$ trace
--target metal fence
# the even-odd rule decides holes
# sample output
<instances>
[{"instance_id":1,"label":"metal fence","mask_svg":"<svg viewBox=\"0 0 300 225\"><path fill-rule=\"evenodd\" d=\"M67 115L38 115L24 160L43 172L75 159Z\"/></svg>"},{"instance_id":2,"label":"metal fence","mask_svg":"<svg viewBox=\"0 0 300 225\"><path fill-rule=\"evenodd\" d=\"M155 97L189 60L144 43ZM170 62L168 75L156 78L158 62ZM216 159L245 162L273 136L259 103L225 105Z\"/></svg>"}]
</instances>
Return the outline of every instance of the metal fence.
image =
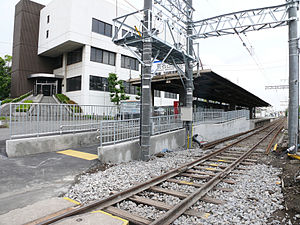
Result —
<instances>
[{"instance_id":1,"label":"metal fence","mask_svg":"<svg viewBox=\"0 0 300 225\"><path fill-rule=\"evenodd\" d=\"M139 118L139 113L128 114L121 111L119 107L115 106L87 105L53 104L21 103L11 103L9 106L9 126L10 138L18 138L59 134L81 132L90 131L103 130L103 138L104 142L115 142L121 140L125 140L139 136L139 125L137 125ZM182 128L183 126L180 115L180 110L169 106L167 107L154 107L152 110L152 127L151 131L153 135ZM249 110L244 110L225 112L221 110L203 110L194 112L194 123L203 122L224 122L243 117L249 118ZM113 139L112 137L114 132L116 133ZM126 128L131 126L131 128Z\"/></svg>"},{"instance_id":2,"label":"metal fence","mask_svg":"<svg viewBox=\"0 0 300 225\"><path fill-rule=\"evenodd\" d=\"M9 125L11 138L20 138L25 137L58 134L99 129L99 121L106 120L114 120L119 116L117 107L111 106L81 105L60 104L14 103L10 103L10 115L9 113L10 120Z\"/></svg>"},{"instance_id":3,"label":"metal fence","mask_svg":"<svg viewBox=\"0 0 300 225\"><path fill-rule=\"evenodd\" d=\"M11 103L9 106L9 118L10 138L18 138L59 134L89 131L92 131L100 129L100 121L119 121L139 118L139 111L133 110L130 112L122 110L119 106L88 105L56 104L29 103ZM159 123L163 125L167 119L170 122L175 120L171 117L174 113L174 107L168 106L164 107L153 107L152 111L153 113L153 117L159 117ZM170 119L163 118L171 115ZM160 128L154 128L157 130L164 130Z\"/></svg>"},{"instance_id":4,"label":"metal fence","mask_svg":"<svg viewBox=\"0 0 300 225\"><path fill-rule=\"evenodd\" d=\"M193 117L193 122L196 123L205 123L214 122L221 123L236 119L242 118L244 117L247 119L249 119L249 110L238 110L234 111L226 111L228 112L220 111L200 111L194 112Z\"/></svg>"},{"instance_id":5,"label":"metal fence","mask_svg":"<svg viewBox=\"0 0 300 225\"><path fill-rule=\"evenodd\" d=\"M104 121L100 121L99 137L100 141L100 146L110 144L115 144L123 141L134 140L140 136L140 119L138 118L136 119L122 120ZM152 117L151 120L152 127L151 131L151 135L161 134L162 133L171 131L183 128L183 124L180 118L180 115L169 115L163 116Z\"/></svg>"}]
</instances>

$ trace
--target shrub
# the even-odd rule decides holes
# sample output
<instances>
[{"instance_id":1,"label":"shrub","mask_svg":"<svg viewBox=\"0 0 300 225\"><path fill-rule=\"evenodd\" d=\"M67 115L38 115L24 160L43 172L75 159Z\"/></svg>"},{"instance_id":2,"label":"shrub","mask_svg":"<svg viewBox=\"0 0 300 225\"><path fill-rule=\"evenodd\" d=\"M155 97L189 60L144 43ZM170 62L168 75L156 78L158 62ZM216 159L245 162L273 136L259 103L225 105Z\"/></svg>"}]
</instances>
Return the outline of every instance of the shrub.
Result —
<instances>
[{"instance_id":1,"label":"shrub","mask_svg":"<svg viewBox=\"0 0 300 225\"><path fill-rule=\"evenodd\" d=\"M69 104L74 106L70 106L70 110L71 109L73 113L82 113L82 110L80 106L78 106L76 102L72 100L69 99L66 95L62 94L56 94L57 99L62 103L65 104Z\"/></svg>"},{"instance_id":2,"label":"shrub","mask_svg":"<svg viewBox=\"0 0 300 225\"><path fill-rule=\"evenodd\" d=\"M62 103L64 104L68 104L69 99L70 100L66 95L62 94L56 94L56 98Z\"/></svg>"},{"instance_id":3,"label":"shrub","mask_svg":"<svg viewBox=\"0 0 300 225\"><path fill-rule=\"evenodd\" d=\"M23 99L31 95L31 92L29 92L19 97L12 100L11 102L14 103L22 101Z\"/></svg>"},{"instance_id":4,"label":"shrub","mask_svg":"<svg viewBox=\"0 0 300 225\"><path fill-rule=\"evenodd\" d=\"M74 106L71 106L71 111L72 109L73 113L82 113L82 111L81 107L77 105L76 106L72 105Z\"/></svg>"},{"instance_id":5,"label":"shrub","mask_svg":"<svg viewBox=\"0 0 300 225\"><path fill-rule=\"evenodd\" d=\"M69 100L68 99L67 104L78 104L76 102L72 100Z\"/></svg>"},{"instance_id":6,"label":"shrub","mask_svg":"<svg viewBox=\"0 0 300 225\"><path fill-rule=\"evenodd\" d=\"M8 98L4 100L1 102L2 105L8 103L9 103L14 99Z\"/></svg>"},{"instance_id":7,"label":"shrub","mask_svg":"<svg viewBox=\"0 0 300 225\"><path fill-rule=\"evenodd\" d=\"M26 112L30 109L31 105L29 104L23 104L19 105L16 109L16 112ZM24 103L33 103L33 101L31 100L25 100Z\"/></svg>"}]
</instances>

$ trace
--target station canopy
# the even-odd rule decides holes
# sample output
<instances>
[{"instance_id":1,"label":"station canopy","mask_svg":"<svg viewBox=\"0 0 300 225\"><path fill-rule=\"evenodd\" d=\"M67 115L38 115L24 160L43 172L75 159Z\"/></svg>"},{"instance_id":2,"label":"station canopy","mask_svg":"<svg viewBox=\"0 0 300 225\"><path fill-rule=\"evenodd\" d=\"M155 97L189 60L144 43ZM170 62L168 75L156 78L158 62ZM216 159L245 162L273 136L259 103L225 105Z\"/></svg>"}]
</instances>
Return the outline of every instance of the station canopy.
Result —
<instances>
[{"instance_id":1,"label":"station canopy","mask_svg":"<svg viewBox=\"0 0 300 225\"><path fill-rule=\"evenodd\" d=\"M222 103L244 107L267 107L271 105L260 98L254 95L248 91L237 85L233 83L227 79L217 74L211 70L201 70L199 77L195 71L194 74L194 89L193 94L194 98L198 98L215 101ZM176 73L171 74L157 75L152 78L151 86L152 84L152 89L162 91L180 94L183 93L184 89L180 76ZM140 78L128 80L128 82L135 86L139 86L141 81Z\"/></svg>"}]
</instances>

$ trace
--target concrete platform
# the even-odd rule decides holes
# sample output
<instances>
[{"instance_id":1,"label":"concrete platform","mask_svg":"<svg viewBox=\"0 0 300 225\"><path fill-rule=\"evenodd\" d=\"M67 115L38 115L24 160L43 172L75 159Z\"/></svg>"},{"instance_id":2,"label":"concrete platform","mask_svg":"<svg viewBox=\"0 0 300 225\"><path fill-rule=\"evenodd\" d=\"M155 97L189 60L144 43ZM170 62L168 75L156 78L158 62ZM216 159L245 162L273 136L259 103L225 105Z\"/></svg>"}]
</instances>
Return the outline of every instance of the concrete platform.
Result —
<instances>
[{"instance_id":1,"label":"concrete platform","mask_svg":"<svg viewBox=\"0 0 300 225\"><path fill-rule=\"evenodd\" d=\"M26 206L26 207L13 210L5 214L1 215L0 216L0 225L18 225L27 223L35 220L44 216L58 211L67 208L72 207L77 205L73 203L62 198L52 198L50 199L49 199L37 202L31 205Z\"/></svg>"},{"instance_id":2,"label":"concrete platform","mask_svg":"<svg viewBox=\"0 0 300 225\"><path fill-rule=\"evenodd\" d=\"M52 198L46 200L40 201L22 208L13 210L6 214L0 215L0 225L19 225L31 222L40 218L64 209L78 206L78 203L72 201L64 198ZM109 225L127 225L128 221L101 211L97 211L88 213L64 219L53 224L66 225L71 225L75 224L90 225L102 224Z\"/></svg>"},{"instance_id":3,"label":"concrete platform","mask_svg":"<svg viewBox=\"0 0 300 225\"><path fill-rule=\"evenodd\" d=\"M101 224L106 225L128 225L129 221L123 219L104 212L102 211L93 211L95 212L88 213L81 215L68 218L58 222L54 223L56 225L75 225L73 224L80 225L97 225Z\"/></svg>"}]
</instances>

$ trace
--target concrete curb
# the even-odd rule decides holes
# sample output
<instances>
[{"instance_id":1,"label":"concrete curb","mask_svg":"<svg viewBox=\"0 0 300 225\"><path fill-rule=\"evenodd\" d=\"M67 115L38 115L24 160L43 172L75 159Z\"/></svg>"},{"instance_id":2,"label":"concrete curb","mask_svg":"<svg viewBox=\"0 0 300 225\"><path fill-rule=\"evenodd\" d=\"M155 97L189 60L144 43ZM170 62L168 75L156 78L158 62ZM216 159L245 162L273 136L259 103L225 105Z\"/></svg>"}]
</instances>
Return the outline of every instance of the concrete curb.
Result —
<instances>
[{"instance_id":1,"label":"concrete curb","mask_svg":"<svg viewBox=\"0 0 300 225\"><path fill-rule=\"evenodd\" d=\"M33 154L48 152L53 152L70 148L86 147L94 145L98 143L97 136L97 132L90 132L86 133L82 133L70 134L57 135L44 137L26 138L22 139L6 140L6 150L8 157L16 157L28 155Z\"/></svg>"},{"instance_id":2,"label":"concrete curb","mask_svg":"<svg viewBox=\"0 0 300 225\"><path fill-rule=\"evenodd\" d=\"M135 140L133 141L129 141L120 143L113 145L103 146L98 148L98 152L99 160L104 163L116 163L127 162L140 159L140 149L139 140ZM150 155L160 152L164 149L176 149L185 145L185 129L178 130L153 136L151 137L150 142Z\"/></svg>"}]
</instances>

